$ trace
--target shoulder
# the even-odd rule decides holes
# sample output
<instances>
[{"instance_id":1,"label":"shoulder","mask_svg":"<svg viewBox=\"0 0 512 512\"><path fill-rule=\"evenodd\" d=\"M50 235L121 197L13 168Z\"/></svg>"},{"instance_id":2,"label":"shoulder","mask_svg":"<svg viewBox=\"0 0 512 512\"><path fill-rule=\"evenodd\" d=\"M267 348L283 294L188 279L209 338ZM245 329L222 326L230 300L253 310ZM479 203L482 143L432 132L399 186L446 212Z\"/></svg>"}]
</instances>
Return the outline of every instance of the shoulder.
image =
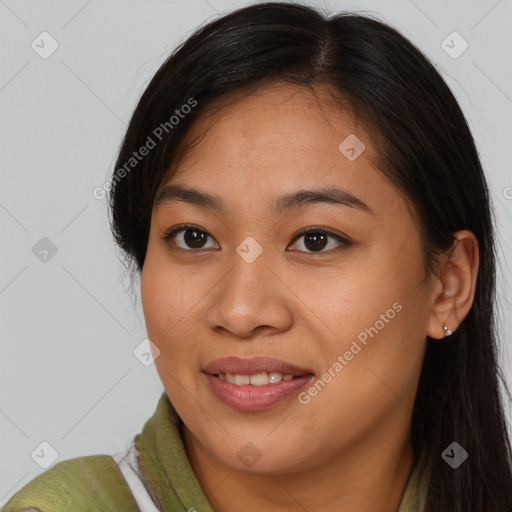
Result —
<instances>
[{"instance_id":1,"label":"shoulder","mask_svg":"<svg viewBox=\"0 0 512 512\"><path fill-rule=\"evenodd\" d=\"M2 512L69 512L90 512L91 510L119 512L135 512L139 510L132 494L114 458L108 455L92 455L61 461L29 482L10 499L2 509Z\"/></svg>"}]
</instances>

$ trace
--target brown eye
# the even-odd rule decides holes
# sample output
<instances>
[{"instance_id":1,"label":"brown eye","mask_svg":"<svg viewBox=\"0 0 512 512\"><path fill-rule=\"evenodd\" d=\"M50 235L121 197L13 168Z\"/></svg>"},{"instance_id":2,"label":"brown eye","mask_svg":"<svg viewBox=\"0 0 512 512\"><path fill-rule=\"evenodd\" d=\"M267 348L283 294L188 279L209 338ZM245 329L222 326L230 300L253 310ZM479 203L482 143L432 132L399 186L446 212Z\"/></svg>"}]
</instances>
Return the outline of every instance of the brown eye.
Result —
<instances>
[{"instance_id":1,"label":"brown eye","mask_svg":"<svg viewBox=\"0 0 512 512\"><path fill-rule=\"evenodd\" d=\"M302 237L305 238L301 245L306 249L292 249L295 251L317 253L335 251L341 248L331 247L325 251L324 250L329 244L329 239L332 238L336 240L342 247L350 246L351 242L344 237L324 228L311 228L306 231L303 231L296 236L295 235L294 241Z\"/></svg>"},{"instance_id":2,"label":"brown eye","mask_svg":"<svg viewBox=\"0 0 512 512\"><path fill-rule=\"evenodd\" d=\"M161 238L165 240L169 240L178 247L185 250L192 249L198 250L212 248L205 246L205 245L209 238L213 238L205 231L194 225L184 225L172 228ZM215 246L213 248L218 247L218 244Z\"/></svg>"}]
</instances>

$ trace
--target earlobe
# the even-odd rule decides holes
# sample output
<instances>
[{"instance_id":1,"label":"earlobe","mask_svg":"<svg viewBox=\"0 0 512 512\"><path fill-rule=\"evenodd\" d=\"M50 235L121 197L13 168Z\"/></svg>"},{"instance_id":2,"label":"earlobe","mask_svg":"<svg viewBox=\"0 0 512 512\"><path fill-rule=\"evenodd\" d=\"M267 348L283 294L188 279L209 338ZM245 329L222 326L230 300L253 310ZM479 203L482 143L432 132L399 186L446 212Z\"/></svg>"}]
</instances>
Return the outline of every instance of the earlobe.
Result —
<instances>
[{"instance_id":1,"label":"earlobe","mask_svg":"<svg viewBox=\"0 0 512 512\"><path fill-rule=\"evenodd\" d=\"M478 272L479 258L478 241L473 233L468 230L460 230L454 234L455 240L451 248L445 254L440 266L441 273L437 285L433 287L431 311L427 326L427 335L434 339L441 339L455 332L470 310L473 303Z\"/></svg>"},{"instance_id":2,"label":"earlobe","mask_svg":"<svg viewBox=\"0 0 512 512\"><path fill-rule=\"evenodd\" d=\"M447 337L451 335L452 335L453 332L445 325L447 324L443 324L443 326L444 336Z\"/></svg>"}]
</instances>

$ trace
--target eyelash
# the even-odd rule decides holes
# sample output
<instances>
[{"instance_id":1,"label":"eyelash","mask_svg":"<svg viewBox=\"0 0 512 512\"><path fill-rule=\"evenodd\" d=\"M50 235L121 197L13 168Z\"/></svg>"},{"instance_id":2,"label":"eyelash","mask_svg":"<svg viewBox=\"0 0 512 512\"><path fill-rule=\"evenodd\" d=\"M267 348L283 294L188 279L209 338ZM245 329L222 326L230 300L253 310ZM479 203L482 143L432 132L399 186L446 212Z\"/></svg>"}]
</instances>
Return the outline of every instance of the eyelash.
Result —
<instances>
[{"instance_id":1,"label":"eyelash","mask_svg":"<svg viewBox=\"0 0 512 512\"><path fill-rule=\"evenodd\" d=\"M296 252L317 255L335 253L347 247L352 245L352 242L347 238L332 231L325 226L313 226L315 227L306 228L295 234L293 236L291 241L294 242L302 236L313 233L316 234L322 234L334 238L341 243L341 246L337 248L324 251L314 252L316 251L292 251ZM181 224L168 229L161 238L167 241L171 241L171 239L176 233L190 229L194 229L200 232L208 235L208 237L213 238L207 231L194 224ZM211 249L210 248L202 249L185 249L178 247L175 249L187 252L199 252Z\"/></svg>"}]
</instances>

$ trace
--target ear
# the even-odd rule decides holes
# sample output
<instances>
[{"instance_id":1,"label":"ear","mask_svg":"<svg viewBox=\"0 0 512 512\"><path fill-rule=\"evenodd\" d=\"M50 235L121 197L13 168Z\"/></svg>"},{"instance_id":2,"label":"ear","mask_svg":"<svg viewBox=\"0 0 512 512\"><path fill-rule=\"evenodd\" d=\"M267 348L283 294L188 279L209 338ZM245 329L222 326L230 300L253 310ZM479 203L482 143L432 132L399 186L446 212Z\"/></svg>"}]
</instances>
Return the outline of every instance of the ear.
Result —
<instances>
[{"instance_id":1,"label":"ear","mask_svg":"<svg viewBox=\"0 0 512 512\"><path fill-rule=\"evenodd\" d=\"M432 338L439 339L444 338L443 323L454 333L468 313L473 303L476 286L479 262L479 256L478 241L475 235L469 230L460 230L454 234L455 240L449 251L442 256L440 266L440 275L433 284L431 294L432 304L427 326L427 335Z\"/></svg>"}]
</instances>

